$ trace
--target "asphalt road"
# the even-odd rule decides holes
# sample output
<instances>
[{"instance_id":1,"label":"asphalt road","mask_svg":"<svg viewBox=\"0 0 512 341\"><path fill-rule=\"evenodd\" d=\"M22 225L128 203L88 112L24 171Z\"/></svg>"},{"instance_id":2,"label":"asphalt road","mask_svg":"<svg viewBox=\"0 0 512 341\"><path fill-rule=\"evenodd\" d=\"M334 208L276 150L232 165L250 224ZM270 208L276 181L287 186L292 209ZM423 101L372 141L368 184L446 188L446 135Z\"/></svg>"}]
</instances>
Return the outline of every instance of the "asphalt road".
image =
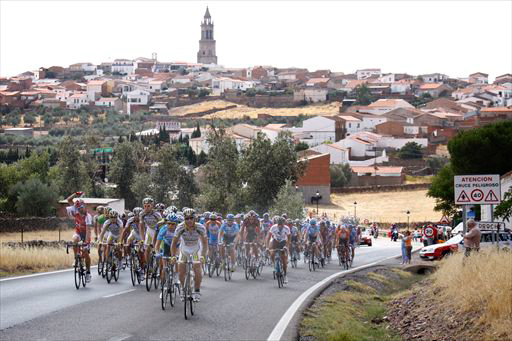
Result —
<instances>
[{"instance_id":1,"label":"asphalt road","mask_svg":"<svg viewBox=\"0 0 512 341\"><path fill-rule=\"evenodd\" d=\"M183 303L178 301L176 307L163 311L160 306L159 291L147 292L144 285L132 287L128 271L122 271L119 282L108 284L94 272L92 281L85 289L75 290L72 271L4 281L0 281L0 340L137 340L143 339L158 340L178 339L203 340L262 340L267 338L283 314L301 293L319 281L341 270L336 261L315 272L310 272L301 260L297 269L289 269L288 284L282 289L278 288L270 267L266 266L260 278L246 280L241 268L236 270L230 283L221 278L205 278L202 287L202 300L196 307L195 315L187 321L183 316ZM392 256L400 254L400 244L391 242L387 239L379 238L372 247L361 246L357 249L353 268Z\"/></svg>"}]
</instances>

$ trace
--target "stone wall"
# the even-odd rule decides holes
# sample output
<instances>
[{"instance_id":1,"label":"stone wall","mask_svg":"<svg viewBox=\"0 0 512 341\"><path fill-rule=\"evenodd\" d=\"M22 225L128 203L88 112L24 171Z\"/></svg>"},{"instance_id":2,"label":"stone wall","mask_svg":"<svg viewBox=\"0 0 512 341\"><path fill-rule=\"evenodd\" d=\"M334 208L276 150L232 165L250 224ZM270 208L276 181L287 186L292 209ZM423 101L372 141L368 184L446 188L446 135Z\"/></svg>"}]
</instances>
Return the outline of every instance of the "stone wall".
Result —
<instances>
[{"instance_id":1,"label":"stone wall","mask_svg":"<svg viewBox=\"0 0 512 341\"><path fill-rule=\"evenodd\" d=\"M409 190L426 189L430 188L431 184L429 183L421 183L417 184L390 185L365 186L357 187L331 187L331 193L353 193L374 192L390 191L405 190Z\"/></svg>"},{"instance_id":2,"label":"stone wall","mask_svg":"<svg viewBox=\"0 0 512 341\"><path fill-rule=\"evenodd\" d=\"M73 222L71 219L54 217L48 217L44 218L40 217L14 218L6 218L2 217L0 220L0 233L5 232L19 232L23 231L50 230L67 229L73 227Z\"/></svg>"}]
</instances>

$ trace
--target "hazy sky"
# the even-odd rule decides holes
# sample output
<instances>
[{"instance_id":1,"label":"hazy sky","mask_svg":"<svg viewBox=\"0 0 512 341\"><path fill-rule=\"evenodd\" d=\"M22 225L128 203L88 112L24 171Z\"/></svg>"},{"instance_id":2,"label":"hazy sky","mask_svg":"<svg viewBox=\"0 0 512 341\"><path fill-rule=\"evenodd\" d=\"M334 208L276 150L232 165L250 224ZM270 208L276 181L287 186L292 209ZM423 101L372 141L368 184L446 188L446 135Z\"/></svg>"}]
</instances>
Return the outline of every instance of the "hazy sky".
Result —
<instances>
[{"instance_id":1,"label":"hazy sky","mask_svg":"<svg viewBox=\"0 0 512 341\"><path fill-rule=\"evenodd\" d=\"M215 26L218 62L227 67L244 67L256 65L272 65L278 67L304 67L310 70L325 69L349 73L361 68L380 67L383 72L407 72L411 74L442 72L454 77L465 77L469 74L478 71L489 73L491 78L512 71L512 1L326 1L257 1L190 1L186 2L170 1L8 1L0 0L0 76L10 76L42 66L48 67L54 65L67 66L76 62L91 62L95 64L119 58L151 57L151 52L157 52L159 61L184 61L195 62L200 34L200 23L208 4Z\"/></svg>"}]
</instances>

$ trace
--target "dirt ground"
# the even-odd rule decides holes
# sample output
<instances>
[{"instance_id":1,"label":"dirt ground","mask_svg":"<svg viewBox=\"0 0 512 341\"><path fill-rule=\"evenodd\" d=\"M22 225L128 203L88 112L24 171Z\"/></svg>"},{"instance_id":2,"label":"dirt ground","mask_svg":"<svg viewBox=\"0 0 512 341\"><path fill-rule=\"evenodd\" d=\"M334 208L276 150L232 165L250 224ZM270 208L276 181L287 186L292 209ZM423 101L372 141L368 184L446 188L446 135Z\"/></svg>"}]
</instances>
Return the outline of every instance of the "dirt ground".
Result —
<instances>
[{"instance_id":1,"label":"dirt ground","mask_svg":"<svg viewBox=\"0 0 512 341\"><path fill-rule=\"evenodd\" d=\"M426 196L427 190L415 190L413 191L406 191L367 193L331 194L331 205L319 205L319 214L326 212L331 219L338 219L342 216L354 216L354 210L357 217L361 218L362 220L367 219L371 222L386 222L390 223L407 222L407 211L410 210L409 219L410 223L428 221L438 221L442 218L442 214L434 211L435 199ZM306 205L307 209L316 213L316 205ZM353 202L357 202L356 206Z\"/></svg>"}]
</instances>

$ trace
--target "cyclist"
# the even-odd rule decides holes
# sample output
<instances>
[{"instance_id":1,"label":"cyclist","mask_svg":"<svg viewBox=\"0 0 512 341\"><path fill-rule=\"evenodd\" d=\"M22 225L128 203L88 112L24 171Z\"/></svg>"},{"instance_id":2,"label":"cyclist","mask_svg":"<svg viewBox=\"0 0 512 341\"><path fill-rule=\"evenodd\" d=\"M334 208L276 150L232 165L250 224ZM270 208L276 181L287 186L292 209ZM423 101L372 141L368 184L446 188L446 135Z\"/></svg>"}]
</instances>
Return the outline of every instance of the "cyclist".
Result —
<instances>
[{"instance_id":1,"label":"cyclist","mask_svg":"<svg viewBox=\"0 0 512 341\"><path fill-rule=\"evenodd\" d=\"M244 242L246 247L246 256L248 260L249 258L251 247L252 247L253 256L257 259L259 255L258 248L259 241L261 237L260 223L256 213L252 209L246 216L242 224L241 233Z\"/></svg>"},{"instance_id":2,"label":"cyclist","mask_svg":"<svg viewBox=\"0 0 512 341\"><path fill-rule=\"evenodd\" d=\"M297 257L297 260L300 260L300 247L299 242L301 239L301 234L299 230L295 224L292 224L290 228L291 244L292 245ZM291 256L293 257L293 255L291 252Z\"/></svg>"},{"instance_id":3,"label":"cyclist","mask_svg":"<svg viewBox=\"0 0 512 341\"><path fill-rule=\"evenodd\" d=\"M203 225L196 222L195 210L189 208L183 210L185 221L179 224L176 230L172 242L171 247L172 263L176 262L176 254L177 244L180 240L180 249L178 263L178 267L179 279L182 286L185 282L185 274L186 267L185 263L191 258L193 262L193 268L195 277L194 282L194 291L193 298L196 303L200 300L200 289L202 278L202 271L200 263L204 263L205 259L207 242L206 231ZM180 298L184 301L184 292L182 287L180 293ZM202 246L201 251L201 256L199 256L199 251L200 249L199 240Z\"/></svg>"},{"instance_id":4,"label":"cyclist","mask_svg":"<svg viewBox=\"0 0 512 341\"><path fill-rule=\"evenodd\" d=\"M240 214L240 213L236 215L235 218L235 222L240 228L242 225L242 220L243 214Z\"/></svg>"},{"instance_id":5,"label":"cyclist","mask_svg":"<svg viewBox=\"0 0 512 341\"><path fill-rule=\"evenodd\" d=\"M235 221L235 217L233 214L229 214L226 216L226 220L221 226L219 234L219 238L220 242L219 241L221 256L224 260L225 249L228 244L232 244L238 241L239 228ZM234 272L235 270L235 256L234 247L232 247L229 254L231 261L232 266L231 267L231 271Z\"/></svg>"},{"instance_id":6,"label":"cyclist","mask_svg":"<svg viewBox=\"0 0 512 341\"><path fill-rule=\"evenodd\" d=\"M273 225L273 222L271 221L268 213L264 213L263 216L263 218L261 222L261 226L263 231L264 236L266 237L270 229Z\"/></svg>"},{"instance_id":7,"label":"cyclist","mask_svg":"<svg viewBox=\"0 0 512 341\"><path fill-rule=\"evenodd\" d=\"M162 203L157 203L155 206L155 210L159 213L164 217L165 217L164 212L164 211L166 208L164 204Z\"/></svg>"},{"instance_id":8,"label":"cyclist","mask_svg":"<svg viewBox=\"0 0 512 341\"><path fill-rule=\"evenodd\" d=\"M170 257L171 253L170 253L172 241L176 228L179 219L177 215L171 211L166 218L167 223L160 228L157 238L155 246L155 250L160 250L160 254L166 257ZM164 281L163 272L163 267L167 265L167 260L161 259L160 262L160 278Z\"/></svg>"},{"instance_id":9,"label":"cyclist","mask_svg":"<svg viewBox=\"0 0 512 341\"><path fill-rule=\"evenodd\" d=\"M354 259L356 242L357 236L357 231L354 225L350 224L349 227L350 236L349 238L349 242L351 246L352 250L352 259Z\"/></svg>"},{"instance_id":10,"label":"cyclist","mask_svg":"<svg viewBox=\"0 0 512 341\"><path fill-rule=\"evenodd\" d=\"M270 230L267 236L266 241L266 246L270 251L270 256L273 264L275 260L275 250L280 248L281 252L281 260L283 265L284 277L284 283L287 284L287 260L288 258L287 253L287 249L289 249L290 243L290 231L289 227L285 225L286 219L283 217L278 217L277 224L273 225Z\"/></svg>"},{"instance_id":11,"label":"cyclist","mask_svg":"<svg viewBox=\"0 0 512 341\"><path fill-rule=\"evenodd\" d=\"M340 224L340 225L337 231L337 236L336 241L338 253L339 253L343 254L345 259L349 258L348 257L348 245L350 234L349 230L346 228L345 224Z\"/></svg>"},{"instance_id":12,"label":"cyclist","mask_svg":"<svg viewBox=\"0 0 512 341\"><path fill-rule=\"evenodd\" d=\"M319 225L321 237L323 242L322 248L321 250L322 258L326 258L328 254L327 249L328 232L327 225L325 220L321 220Z\"/></svg>"},{"instance_id":13,"label":"cyclist","mask_svg":"<svg viewBox=\"0 0 512 341\"><path fill-rule=\"evenodd\" d=\"M107 209L103 206L98 206L96 209L98 213L94 222L95 241L99 240L98 239L99 233L100 233L104 223L108 216L107 215ZM102 244L97 244L99 262L102 262L102 257L101 250Z\"/></svg>"},{"instance_id":14,"label":"cyclist","mask_svg":"<svg viewBox=\"0 0 512 341\"><path fill-rule=\"evenodd\" d=\"M311 250L315 256L320 257L319 252L319 247L321 244L321 236L319 227L317 225L316 219L311 219L309 223L306 228L303 239L304 238L306 242L306 243Z\"/></svg>"},{"instance_id":15,"label":"cyclist","mask_svg":"<svg viewBox=\"0 0 512 341\"><path fill-rule=\"evenodd\" d=\"M142 212L142 208L138 207L133 208L133 212L128 214L128 219L123 230L122 235L124 238L127 233L128 235L126 242L125 250L125 254L128 258L130 255L130 250L134 242L140 242L142 238L141 238L139 230L139 225L140 213ZM142 252L139 248L139 259L142 259Z\"/></svg>"},{"instance_id":16,"label":"cyclist","mask_svg":"<svg viewBox=\"0 0 512 341\"><path fill-rule=\"evenodd\" d=\"M66 207L67 215L74 219L75 226L74 233L72 237L72 243L75 244L82 242L86 244L90 244L90 236L93 223L91 214L88 213L83 199L78 198L73 202L76 197L83 195L83 192L77 192L70 195L67 199L67 202L71 205ZM90 251L88 245L83 249L82 256L84 257L86 265L86 283L89 283L91 279L90 270L90 262L91 264L89 253ZM73 251L75 256L78 251L78 247L73 247Z\"/></svg>"},{"instance_id":17,"label":"cyclist","mask_svg":"<svg viewBox=\"0 0 512 341\"><path fill-rule=\"evenodd\" d=\"M221 223L217 221L218 216L214 213L210 213L210 220L206 222L205 227L207 232L208 242L208 256L210 260L213 260L215 250L218 251L218 240L219 232L221 227Z\"/></svg>"},{"instance_id":18,"label":"cyclist","mask_svg":"<svg viewBox=\"0 0 512 341\"><path fill-rule=\"evenodd\" d=\"M144 244L146 248L141 264L142 269L146 268L145 267L145 263L149 260L150 254L150 245L153 246L155 239L156 235L156 231L158 223L162 218L161 214L153 208L154 202L152 198L148 197L143 199L143 210L139 216L139 232L141 237L144 236Z\"/></svg>"},{"instance_id":19,"label":"cyclist","mask_svg":"<svg viewBox=\"0 0 512 341\"><path fill-rule=\"evenodd\" d=\"M108 232L107 238L107 246L105 255L110 255L110 247L118 241L121 234L121 230L123 229L123 225L122 221L119 217L118 211L112 210L109 213L109 217L104 223L100 235L99 239L102 240L106 232ZM117 258L121 258L120 250ZM120 264L116 264L117 267Z\"/></svg>"}]
</instances>

